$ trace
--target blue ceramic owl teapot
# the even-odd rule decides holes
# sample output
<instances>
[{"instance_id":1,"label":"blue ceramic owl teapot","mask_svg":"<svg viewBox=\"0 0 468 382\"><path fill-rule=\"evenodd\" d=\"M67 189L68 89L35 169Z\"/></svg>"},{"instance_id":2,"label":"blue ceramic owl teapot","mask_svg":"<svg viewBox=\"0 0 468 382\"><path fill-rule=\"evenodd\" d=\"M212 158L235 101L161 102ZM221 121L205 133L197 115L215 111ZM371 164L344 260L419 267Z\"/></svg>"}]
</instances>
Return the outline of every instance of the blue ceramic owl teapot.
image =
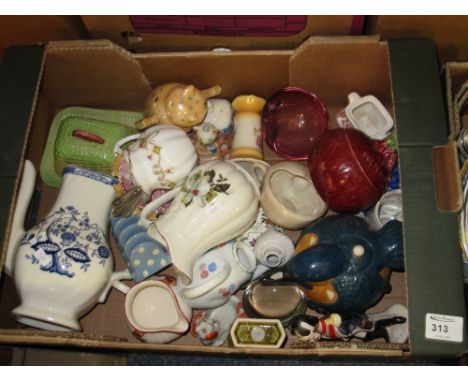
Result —
<instances>
[{"instance_id":1,"label":"blue ceramic owl teapot","mask_svg":"<svg viewBox=\"0 0 468 382\"><path fill-rule=\"evenodd\" d=\"M380 231L373 231L369 229L367 224L362 218L348 215L337 215L323 218L316 221L303 230L296 246L296 254L280 271L265 277L276 282L294 282L298 283L308 302L309 307L320 311L347 314L357 314L362 313L368 308L376 304L384 294L390 291L390 279L391 271L402 271L404 267L402 229L402 223L395 220L388 222Z\"/></svg>"}]
</instances>

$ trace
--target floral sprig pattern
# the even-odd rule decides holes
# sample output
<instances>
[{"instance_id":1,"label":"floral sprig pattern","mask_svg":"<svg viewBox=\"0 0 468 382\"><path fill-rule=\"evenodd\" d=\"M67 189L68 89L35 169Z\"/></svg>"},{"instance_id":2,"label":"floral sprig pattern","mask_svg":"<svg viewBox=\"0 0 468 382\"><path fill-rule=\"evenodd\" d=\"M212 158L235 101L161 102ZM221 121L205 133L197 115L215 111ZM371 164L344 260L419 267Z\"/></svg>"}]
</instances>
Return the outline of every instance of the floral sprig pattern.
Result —
<instances>
[{"instance_id":1,"label":"floral sprig pattern","mask_svg":"<svg viewBox=\"0 0 468 382\"><path fill-rule=\"evenodd\" d=\"M38 264L41 270L65 276L71 278L76 275L71 269L74 264L78 264L81 271L86 272L92 264L92 259L96 258L101 266L105 266L106 262L110 255L110 251L107 246L105 232L96 224L91 222L87 212L80 213L74 206L66 206L58 209L41 222L34 232L30 233L23 238L19 245L29 245L33 252L25 256L34 264Z\"/></svg>"},{"instance_id":2,"label":"floral sprig pattern","mask_svg":"<svg viewBox=\"0 0 468 382\"><path fill-rule=\"evenodd\" d=\"M152 170L157 179L162 186L171 189L175 187L175 183L166 177L174 173L174 168L171 167L163 168L161 163L162 159L161 152L162 148L156 144L155 139L159 134L159 131L153 131L149 134L143 134L143 136L139 138L138 145L141 148L145 149L147 152L147 159L153 161Z\"/></svg>"},{"instance_id":3,"label":"floral sprig pattern","mask_svg":"<svg viewBox=\"0 0 468 382\"><path fill-rule=\"evenodd\" d=\"M206 171L200 170L191 175L185 182L181 189L184 194L181 200L185 207L187 207L195 200L202 208L215 200L219 193L229 194L227 193L230 188L229 180L219 173L217 177L214 169Z\"/></svg>"}]
</instances>

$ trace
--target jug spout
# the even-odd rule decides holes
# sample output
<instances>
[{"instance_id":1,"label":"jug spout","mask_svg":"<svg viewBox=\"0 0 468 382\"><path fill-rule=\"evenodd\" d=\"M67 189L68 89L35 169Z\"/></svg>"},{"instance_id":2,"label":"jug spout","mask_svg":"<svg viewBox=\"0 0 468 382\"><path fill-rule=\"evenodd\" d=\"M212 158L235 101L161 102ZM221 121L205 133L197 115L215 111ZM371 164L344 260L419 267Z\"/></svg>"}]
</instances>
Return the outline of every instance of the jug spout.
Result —
<instances>
[{"instance_id":1,"label":"jug spout","mask_svg":"<svg viewBox=\"0 0 468 382\"><path fill-rule=\"evenodd\" d=\"M18 245L20 241L25 234L24 222L32 195L34 190L36 178L36 170L32 162L26 159L24 166L23 173L19 190L9 239L8 246L4 268L6 273L10 276L12 276L15 253Z\"/></svg>"}]
</instances>

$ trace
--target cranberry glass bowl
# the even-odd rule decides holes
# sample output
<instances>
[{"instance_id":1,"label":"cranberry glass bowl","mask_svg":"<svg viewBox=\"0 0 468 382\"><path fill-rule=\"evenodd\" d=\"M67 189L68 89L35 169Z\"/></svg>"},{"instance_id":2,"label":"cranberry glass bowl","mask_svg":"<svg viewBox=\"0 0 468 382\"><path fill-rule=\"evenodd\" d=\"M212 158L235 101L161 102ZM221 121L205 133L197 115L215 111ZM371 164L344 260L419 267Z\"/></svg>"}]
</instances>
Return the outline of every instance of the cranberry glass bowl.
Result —
<instances>
[{"instance_id":1,"label":"cranberry glass bowl","mask_svg":"<svg viewBox=\"0 0 468 382\"><path fill-rule=\"evenodd\" d=\"M288 87L280 90L271 97L264 108L262 118L262 128L265 140L268 146L281 157L290 160L306 160L313 144L330 126L327 110L322 100L314 94L306 91L304 89L293 87Z\"/></svg>"}]
</instances>

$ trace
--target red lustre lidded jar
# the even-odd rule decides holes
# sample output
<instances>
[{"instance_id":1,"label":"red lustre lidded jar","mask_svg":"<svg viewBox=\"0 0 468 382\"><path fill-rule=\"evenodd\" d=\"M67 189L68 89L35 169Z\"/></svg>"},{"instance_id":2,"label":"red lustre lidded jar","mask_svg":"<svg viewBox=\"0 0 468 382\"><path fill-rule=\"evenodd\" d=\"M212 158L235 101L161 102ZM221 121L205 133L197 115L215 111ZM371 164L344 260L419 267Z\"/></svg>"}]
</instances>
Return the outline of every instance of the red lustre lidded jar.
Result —
<instances>
[{"instance_id":1,"label":"red lustre lidded jar","mask_svg":"<svg viewBox=\"0 0 468 382\"><path fill-rule=\"evenodd\" d=\"M370 207L378 201L385 191L389 176L388 168L384 156L374 148L372 140L366 135L358 130L349 128L341 128L327 131L322 135L310 151L307 164L310 175L315 186L322 199L326 202L330 209L338 213L356 213Z\"/></svg>"}]
</instances>

